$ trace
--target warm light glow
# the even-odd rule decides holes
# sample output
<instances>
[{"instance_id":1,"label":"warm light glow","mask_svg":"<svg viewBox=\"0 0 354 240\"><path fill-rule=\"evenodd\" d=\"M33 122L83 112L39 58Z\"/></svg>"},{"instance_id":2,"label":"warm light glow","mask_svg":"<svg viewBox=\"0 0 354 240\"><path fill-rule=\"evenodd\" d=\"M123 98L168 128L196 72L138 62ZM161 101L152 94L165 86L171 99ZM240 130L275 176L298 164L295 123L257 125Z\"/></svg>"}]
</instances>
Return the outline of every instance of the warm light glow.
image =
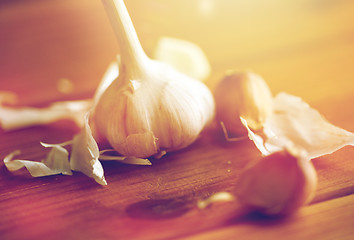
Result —
<instances>
[{"instance_id":1,"label":"warm light glow","mask_svg":"<svg viewBox=\"0 0 354 240\"><path fill-rule=\"evenodd\" d=\"M274 0L267 1L225 0L207 0L189 1L185 0L177 1L169 0L161 1L157 0L143 1L134 0L126 2L144 47L150 52L160 35L175 37L188 40L198 44L206 53L212 65L212 72L213 76L209 83L212 87L220 79L220 75L227 69L250 69L262 75L275 91L292 89L295 93L301 93L303 86L299 81L308 81L321 82L322 91L329 91L323 81L332 81L327 76L335 76L337 71L343 71L349 74L347 80L354 78L354 74L349 66L337 63L343 56L338 53L347 48L342 48L350 35L354 26L353 4L348 1L333 3L329 1L307 0L292 1ZM310 92L304 93L308 99L316 99L316 95ZM337 44L336 50L322 47ZM347 61L352 63L353 53ZM346 50L353 52L353 46ZM334 64L330 59L337 59ZM312 51L312 57L307 56ZM335 63L336 70L332 67Z\"/></svg>"}]
</instances>

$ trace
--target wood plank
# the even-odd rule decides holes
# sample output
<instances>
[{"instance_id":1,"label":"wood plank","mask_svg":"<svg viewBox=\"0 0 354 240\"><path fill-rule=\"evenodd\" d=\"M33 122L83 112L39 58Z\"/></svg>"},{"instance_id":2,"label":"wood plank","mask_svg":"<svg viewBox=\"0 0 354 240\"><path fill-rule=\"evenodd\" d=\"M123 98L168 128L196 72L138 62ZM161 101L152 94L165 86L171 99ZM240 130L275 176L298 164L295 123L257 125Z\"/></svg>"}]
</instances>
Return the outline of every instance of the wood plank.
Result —
<instances>
[{"instance_id":1,"label":"wood plank","mask_svg":"<svg viewBox=\"0 0 354 240\"><path fill-rule=\"evenodd\" d=\"M58 176L39 178L32 178L23 170L13 175L1 167L0 182L0 230L5 236L16 239L21 238L22 231L13 231L19 228L27 232L28 239L44 238L55 232L55 239L77 236L93 236L98 237L102 235L108 238L122 238L139 239L148 236L154 239L162 239L179 235L186 235L223 226L240 211L236 203L223 204L202 211L197 208L196 202L218 191L232 191L244 164L260 155L249 141L226 144L212 136L204 136L197 143L185 150L170 154L163 159L154 161L152 167L143 167L127 166L116 163L104 163L108 187L102 187L81 174L77 173L72 176ZM348 194L353 193L353 170L351 162L352 149L344 149L332 156L324 157L315 161L316 168L319 174L319 188L315 201L322 201ZM206 153L205 148L210 149Z\"/></svg>"},{"instance_id":2,"label":"wood plank","mask_svg":"<svg viewBox=\"0 0 354 240\"><path fill-rule=\"evenodd\" d=\"M319 239L328 240L337 239L348 240L353 238L354 230L354 194L348 196L316 204L303 208L298 214L287 219L269 219L258 216L248 216L242 219L235 219L232 225L229 226L183 238L187 240L230 239L279 239Z\"/></svg>"}]
</instances>

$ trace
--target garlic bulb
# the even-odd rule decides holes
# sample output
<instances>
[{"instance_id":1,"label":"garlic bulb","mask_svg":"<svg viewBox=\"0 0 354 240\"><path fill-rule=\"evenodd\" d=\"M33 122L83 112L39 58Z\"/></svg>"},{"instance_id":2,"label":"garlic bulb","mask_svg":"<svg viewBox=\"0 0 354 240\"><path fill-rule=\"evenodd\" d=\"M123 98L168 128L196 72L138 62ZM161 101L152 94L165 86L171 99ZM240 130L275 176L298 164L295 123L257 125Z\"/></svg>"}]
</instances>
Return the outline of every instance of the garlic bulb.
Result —
<instances>
[{"instance_id":1,"label":"garlic bulb","mask_svg":"<svg viewBox=\"0 0 354 240\"><path fill-rule=\"evenodd\" d=\"M219 122L223 122L227 130L238 135L243 135L247 134L246 129L239 119L241 117L246 120L249 127L254 130L261 130L268 115L270 115L272 111L272 95L269 88L263 79L257 74L250 72L244 72L230 71L220 82L216 88L214 93L216 105L216 118Z\"/></svg>"},{"instance_id":2,"label":"garlic bulb","mask_svg":"<svg viewBox=\"0 0 354 240\"><path fill-rule=\"evenodd\" d=\"M255 162L251 162L241 175L237 183L236 188L237 196L241 204L268 215L283 215L290 214L303 205L311 201L314 196L317 184L317 175L314 167L311 161L307 157L307 153L290 149L274 153Z\"/></svg>"},{"instance_id":3,"label":"garlic bulb","mask_svg":"<svg viewBox=\"0 0 354 240\"><path fill-rule=\"evenodd\" d=\"M106 138L110 144L116 151L125 156L144 157L161 155L166 152L183 148L194 142L206 124L210 122L214 115L214 99L209 89L202 83L178 72L168 65L148 58L140 45L138 38L123 1L119 0L102 0L114 30L120 47L121 61L118 78L107 88L100 98L94 110L93 123L99 134Z\"/></svg>"}]
</instances>

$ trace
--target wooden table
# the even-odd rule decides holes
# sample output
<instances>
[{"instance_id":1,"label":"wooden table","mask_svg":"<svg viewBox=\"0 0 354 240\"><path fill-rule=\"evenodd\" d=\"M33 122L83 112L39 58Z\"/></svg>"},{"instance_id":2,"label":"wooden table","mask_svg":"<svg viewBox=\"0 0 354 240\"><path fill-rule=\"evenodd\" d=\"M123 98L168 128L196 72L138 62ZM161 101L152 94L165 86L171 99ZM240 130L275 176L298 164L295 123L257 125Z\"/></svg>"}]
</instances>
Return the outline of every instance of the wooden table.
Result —
<instances>
[{"instance_id":1,"label":"wooden table","mask_svg":"<svg viewBox=\"0 0 354 240\"><path fill-rule=\"evenodd\" d=\"M220 191L233 191L239 175L246 163L261 156L251 141L226 142L219 132L205 131L193 146L153 161L153 166L133 166L110 162L103 163L108 186L104 188L77 171L73 176L56 176L33 178L24 169L10 174L0 162L0 239L176 239L354 239L354 147L346 147L334 153L313 160L319 179L318 187L314 201L289 218L267 218L252 214L244 214L236 202L216 203L204 209L198 209L196 202ZM333 123L354 133L354 3L350 1L301 0L297 1L252 1L248 3L241 1L177 1L127 1L127 5L147 53L151 54L159 36L164 35L188 39L200 45L209 57L212 67L212 74L207 84L212 89L227 68L251 69L264 77L274 94L285 91L301 97ZM91 97L105 69L119 51L112 31L100 1L68 0L15 0L0 1L0 91L14 91L18 96L17 105L42 107L53 101L81 99ZM79 130L72 122L63 120L46 126L37 126L11 132L0 131L0 159L17 148L21 149L23 158L39 160L45 155L39 142L57 143L68 140ZM72 92L58 91L59 79L69 79L72 84Z\"/></svg>"}]
</instances>

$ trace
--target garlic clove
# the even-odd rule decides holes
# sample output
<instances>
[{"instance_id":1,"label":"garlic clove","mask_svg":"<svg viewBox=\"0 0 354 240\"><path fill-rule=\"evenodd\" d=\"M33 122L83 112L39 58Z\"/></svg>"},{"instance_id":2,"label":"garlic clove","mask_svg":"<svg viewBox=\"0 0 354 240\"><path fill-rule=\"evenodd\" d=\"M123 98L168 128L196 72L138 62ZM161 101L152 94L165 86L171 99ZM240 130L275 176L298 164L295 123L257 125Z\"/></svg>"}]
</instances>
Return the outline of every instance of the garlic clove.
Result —
<instances>
[{"instance_id":1,"label":"garlic clove","mask_svg":"<svg viewBox=\"0 0 354 240\"><path fill-rule=\"evenodd\" d=\"M261 130L266 119L272 112L272 95L270 90L263 78L253 72L235 71L229 71L226 75L219 83L216 88L214 93L216 105L216 120L223 123L228 131L237 135L243 135L247 134L247 130L240 121L240 116L247 121L249 127L254 130Z\"/></svg>"},{"instance_id":2,"label":"garlic clove","mask_svg":"<svg viewBox=\"0 0 354 240\"><path fill-rule=\"evenodd\" d=\"M120 143L119 146L120 152L123 152L125 156L141 156L148 157L157 154L159 150L157 146L157 140L152 131L145 131L147 132L136 134L131 134L126 137L124 142Z\"/></svg>"},{"instance_id":3,"label":"garlic clove","mask_svg":"<svg viewBox=\"0 0 354 240\"><path fill-rule=\"evenodd\" d=\"M314 196L317 184L317 175L314 167L304 151L299 151L289 147L288 149L274 153L266 157L262 158L250 163L245 169L241 175L236 185L236 194L239 201L242 205L268 215L284 215L291 214L300 207L310 202Z\"/></svg>"}]
</instances>

